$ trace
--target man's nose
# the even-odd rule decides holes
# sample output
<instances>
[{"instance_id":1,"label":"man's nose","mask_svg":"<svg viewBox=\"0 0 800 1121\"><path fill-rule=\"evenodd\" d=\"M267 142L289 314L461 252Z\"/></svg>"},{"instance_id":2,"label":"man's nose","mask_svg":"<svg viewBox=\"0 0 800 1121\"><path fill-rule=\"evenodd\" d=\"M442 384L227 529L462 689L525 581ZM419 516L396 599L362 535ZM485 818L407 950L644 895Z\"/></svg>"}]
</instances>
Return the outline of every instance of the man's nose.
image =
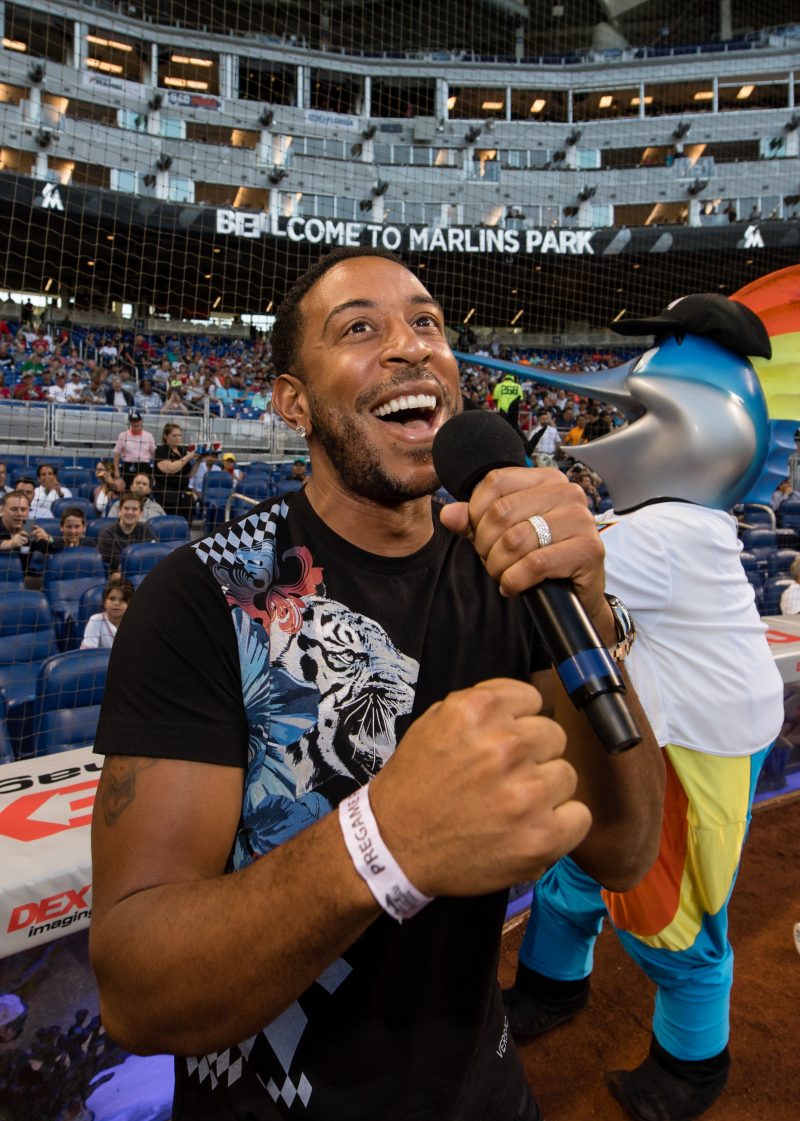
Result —
<instances>
[{"instance_id":1,"label":"man's nose","mask_svg":"<svg viewBox=\"0 0 800 1121\"><path fill-rule=\"evenodd\" d=\"M432 352L427 340L423 337L403 317L392 321L387 331L381 357L383 363L418 365L428 360Z\"/></svg>"}]
</instances>

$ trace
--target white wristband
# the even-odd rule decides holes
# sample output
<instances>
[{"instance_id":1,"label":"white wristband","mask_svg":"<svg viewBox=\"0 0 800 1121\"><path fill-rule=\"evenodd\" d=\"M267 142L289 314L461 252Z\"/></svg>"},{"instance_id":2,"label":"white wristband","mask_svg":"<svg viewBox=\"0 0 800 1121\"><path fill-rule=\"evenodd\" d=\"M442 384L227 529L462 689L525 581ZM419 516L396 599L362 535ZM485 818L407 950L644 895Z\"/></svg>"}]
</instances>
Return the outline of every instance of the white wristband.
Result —
<instances>
[{"instance_id":1,"label":"white wristband","mask_svg":"<svg viewBox=\"0 0 800 1121\"><path fill-rule=\"evenodd\" d=\"M399 922L414 916L432 900L414 887L395 860L381 836L370 805L368 786L364 786L339 804L339 820L346 846L357 871L367 884L379 905L393 918Z\"/></svg>"}]
</instances>

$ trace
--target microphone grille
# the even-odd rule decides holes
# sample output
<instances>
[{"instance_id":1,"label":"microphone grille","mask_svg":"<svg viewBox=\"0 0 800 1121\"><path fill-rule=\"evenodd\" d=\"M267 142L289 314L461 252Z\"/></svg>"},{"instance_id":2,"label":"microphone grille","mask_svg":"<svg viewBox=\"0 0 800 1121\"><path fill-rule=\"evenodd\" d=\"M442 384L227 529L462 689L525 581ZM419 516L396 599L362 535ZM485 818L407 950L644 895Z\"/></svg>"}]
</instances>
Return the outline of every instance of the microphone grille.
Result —
<instances>
[{"instance_id":1,"label":"microphone grille","mask_svg":"<svg viewBox=\"0 0 800 1121\"><path fill-rule=\"evenodd\" d=\"M526 465L525 448L519 435L510 424L497 414L481 410L471 410L459 414L443 425L435 437L432 449L434 468L441 483L457 500L468 500L475 486L490 470L502 467Z\"/></svg>"}]
</instances>

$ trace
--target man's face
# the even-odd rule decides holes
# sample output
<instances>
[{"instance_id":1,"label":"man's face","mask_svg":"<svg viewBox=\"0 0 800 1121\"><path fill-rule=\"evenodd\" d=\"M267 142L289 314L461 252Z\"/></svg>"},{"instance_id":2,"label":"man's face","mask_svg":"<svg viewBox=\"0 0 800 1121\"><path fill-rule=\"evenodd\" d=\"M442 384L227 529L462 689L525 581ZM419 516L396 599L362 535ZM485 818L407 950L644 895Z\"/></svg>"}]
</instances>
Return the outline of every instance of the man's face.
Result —
<instances>
[{"instance_id":1,"label":"man's face","mask_svg":"<svg viewBox=\"0 0 800 1121\"><path fill-rule=\"evenodd\" d=\"M7 468L5 463L0 463L0 488L6 485Z\"/></svg>"},{"instance_id":2,"label":"man's face","mask_svg":"<svg viewBox=\"0 0 800 1121\"><path fill-rule=\"evenodd\" d=\"M303 323L299 353L300 377L307 391L312 436L341 482L357 495L381 503L394 504L433 492L438 483L432 465L431 447L437 430L461 407L458 367L446 340L442 311L418 279L403 267L385 259L365 257L346 260L332 267L301 300Z\"/></svg>"},{"instance_id":3,"label":"man's face","mask_svg":"<svg viewBox=\"0 0 800 1121\"><path fill-rule=\"evenodd\" d=\"M36 488L32 482L21 482L16 485L15 489L25 495L29 504L32 502Z\"/></svg>"},{"instance_id":4,"label":"man's face","mask_svg":"<svg viewBox=\"0 0 800 1121\"><path fill-rule=\"evenodd\" d=\"M540 415L540 422L542 426L546 426L550 425L551 421L551 413L545 412Z\"/></svg>"},{"instance_id":5,"label":"man's face","mask_svg":"<svg viewBox=\"0 0 800 1121\"><path fill-rule=\"evenodd\" d=\"M14 534L21 530L28 516L29 504L28 500L20 495L12 495L7 498L2 508L2 519L5 529L10 533Z\"/></svg>"},{"instance_id":6,"label":"man's face","mask_svg":"<svg viewBox=\"0 0 800 1121\"><path fill-rule=\"evenodd\" d=\"M141 507L138 501L128 500L120 504L119 515L119 521L121 526L128 532L135 527L139 520L141 515Z\"/></svg>"},{"instance_id":7,"label":"man's face","mask_svg":"<svg viewBox=\"0 0 800 1121\"><path fill-rule=\"evenodd\" d=\"M38 476L40 484L48 491L52 490L56 483L56 476L52 467L48 466L43 466L39 469Z\"/></svg>"},{"instance_id":8,"label":"man's face","mask_svg":"<svg viewBox=\"0 0 800 1121\"><path fill-rule=\"evenodd\" d=\"M70 515L63 520L62 525L62 534L65 540L70 544L75 544L81 539L85 531L85 523L83 519L75 515Z\"/></svg>"},{"instance_id":9,"label":"man's face","mask_svg":"<svg viewBox=\"0 0 800 1121\"><path fill-rule=\"evenodd\" d=\"M137 475L132 482L130 488L133 493L139 496L143 499L149 496L151 492L151 486L149 478L144 475Z\"/></svg>"}]
</instances>

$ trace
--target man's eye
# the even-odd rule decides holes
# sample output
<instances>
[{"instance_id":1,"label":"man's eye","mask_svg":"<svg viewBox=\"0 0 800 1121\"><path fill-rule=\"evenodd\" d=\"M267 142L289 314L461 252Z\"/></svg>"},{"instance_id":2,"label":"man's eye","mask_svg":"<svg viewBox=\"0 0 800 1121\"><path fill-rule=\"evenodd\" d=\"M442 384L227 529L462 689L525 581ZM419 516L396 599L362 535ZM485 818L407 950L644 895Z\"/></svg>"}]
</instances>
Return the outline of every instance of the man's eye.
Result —
<instances>
[{"instance_id":1,"label":"man's eye","mask_svg":"<svg viewBox=\"0 0 800 1121\"><path fill-rule=\"evenodd\" d=\"M369 324L365 321L356 321L348 326L345 333L363 333L369 329Z\"/></svg>"}]
</instances>

